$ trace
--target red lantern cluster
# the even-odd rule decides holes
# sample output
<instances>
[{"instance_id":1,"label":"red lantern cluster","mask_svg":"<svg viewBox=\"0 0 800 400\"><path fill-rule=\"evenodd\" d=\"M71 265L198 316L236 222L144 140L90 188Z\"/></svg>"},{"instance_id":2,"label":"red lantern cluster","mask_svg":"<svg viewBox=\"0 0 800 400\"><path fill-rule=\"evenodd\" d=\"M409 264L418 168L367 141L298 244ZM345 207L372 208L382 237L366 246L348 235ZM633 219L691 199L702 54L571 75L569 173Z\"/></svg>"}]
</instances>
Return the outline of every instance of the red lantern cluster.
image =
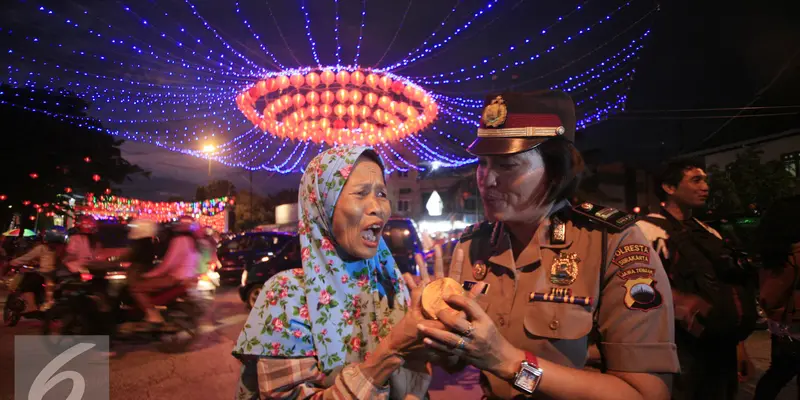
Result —
<instances>
[{"instance_id":1,"label":"red lantern cluster","mask_svg":"<svg viewBox=\"0 0 800 400\"><path fill-rule=\"evenodd\" d=\"M95 173L92 177L92 179L96 182L100 181L101 179L100 175L96 174Z\"/></svg>"},{"instance_id":2,"label":"red lantern cluster","mask_svg":"<svg viewBox=\"0 0 800 400\"><path fill-rule=\"evenodd\" d=\"M417 133L428 127L438 116L438 106L429 93L417 86L378 71L318 69L289 75L278 75L257 82L236 97L237 106L252 123L263 131L279 137L301 140L309 140L316 143L373 144L395 141Z\"/></svg>"}]
</instances>

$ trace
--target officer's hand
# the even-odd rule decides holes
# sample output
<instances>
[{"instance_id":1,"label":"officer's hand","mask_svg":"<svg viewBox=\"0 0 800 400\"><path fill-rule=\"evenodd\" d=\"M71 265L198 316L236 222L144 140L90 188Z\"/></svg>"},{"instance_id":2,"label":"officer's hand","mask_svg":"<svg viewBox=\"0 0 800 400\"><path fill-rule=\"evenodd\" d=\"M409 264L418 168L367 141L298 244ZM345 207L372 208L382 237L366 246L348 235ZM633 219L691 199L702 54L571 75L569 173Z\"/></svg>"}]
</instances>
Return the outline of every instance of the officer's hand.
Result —
<instances>
[{"instance_id":1,"label":"officer's hand","mask_svg":"<svg viewBox=\"0 0 800 400\"><path fill-rule=\"evenodd\" d=\"M452 308L463 311L463 313L446 310L439 313L436 317L450 330L443 330L421 325L417 328L426 336L424 343L431 348L458 356L463 360L482 370L497 374L513 353L517 351L499 332L493 321L475 301L468 296L450 296L446 301ZM473 289L480 293L485 283L479 282Z\"/></svg>"}]
</instances>

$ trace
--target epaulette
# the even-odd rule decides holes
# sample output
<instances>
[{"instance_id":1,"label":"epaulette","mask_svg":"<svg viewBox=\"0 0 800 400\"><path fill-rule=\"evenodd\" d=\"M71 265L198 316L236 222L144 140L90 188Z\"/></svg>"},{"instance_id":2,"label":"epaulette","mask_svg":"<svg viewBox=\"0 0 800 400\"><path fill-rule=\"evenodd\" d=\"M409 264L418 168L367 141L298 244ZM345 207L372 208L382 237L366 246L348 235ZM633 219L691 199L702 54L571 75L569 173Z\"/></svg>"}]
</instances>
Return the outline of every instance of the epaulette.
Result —
<instances>
[{"instance_id":1,"label":"epaulette","mask_svg":"<svg viewBox=\"0 0 800 400\"><path fill-rule=\"evenodd\" d=\"M577 206L573 207L572 211L576 214L585 218L594 223L598 223L614 231L621 231L633 225L637 219L637 215L627 213L614 208L598 205L591 203L585 202Z\"/></svg>"},{"instance_id":2,"label":"epaulette","mask_svg":"<svg viewBox=\"0 0 800 400\"><path fill-rule=\"evenodd\" d=\"M471 225L465 228L459 240L460 243L470 240L479 235L490 235L492 232L494 227L494 223L487 221L483 221L483 222L476 224Z\"/></svg>"}]
</instances>

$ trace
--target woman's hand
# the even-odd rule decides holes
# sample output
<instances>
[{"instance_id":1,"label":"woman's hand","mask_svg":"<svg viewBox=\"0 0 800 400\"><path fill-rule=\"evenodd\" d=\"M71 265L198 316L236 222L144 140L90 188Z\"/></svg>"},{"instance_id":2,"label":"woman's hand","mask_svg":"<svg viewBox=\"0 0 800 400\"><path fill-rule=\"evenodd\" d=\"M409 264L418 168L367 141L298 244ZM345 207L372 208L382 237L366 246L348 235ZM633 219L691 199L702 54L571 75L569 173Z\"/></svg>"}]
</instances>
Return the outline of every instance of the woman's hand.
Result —
<instances>
[{"instance_id":1,"label":"woman's hand","mask_svg":"<svg viewBox=\"0 0 800 400\"><path fill-rule=\"evenodd\" d=\"M508 376L510 371L515 371L519 368L519 364L524 358L524 353L517 349L500 333L492 320L474 300L466 296L455 295L444 300L454 309L463 311L444 310L437 314L437 318L446 326L447 331L430 325L421 324L417 327L426 337L424 341L425 345L436 350L457 356L479 369L489 372L501 378L513 378ZM485 284L480 282L471 289L479 294Z\"/></svg>"}]
</instances>

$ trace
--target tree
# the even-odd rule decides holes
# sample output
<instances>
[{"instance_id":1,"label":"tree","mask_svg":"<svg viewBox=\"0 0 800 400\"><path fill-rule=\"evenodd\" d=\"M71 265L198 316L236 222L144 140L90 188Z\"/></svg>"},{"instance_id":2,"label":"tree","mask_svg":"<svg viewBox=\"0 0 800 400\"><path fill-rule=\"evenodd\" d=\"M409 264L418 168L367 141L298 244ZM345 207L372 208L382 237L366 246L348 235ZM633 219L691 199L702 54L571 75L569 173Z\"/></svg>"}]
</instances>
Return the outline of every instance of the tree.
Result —
<instances>
[{"instance_id":1,"label":"tree","mask_svg":"<svg viewBox=\"0 0 800 400\"><path fill-rule=\"evenodd\" d=\"M722 168L717 165L713 165L708 168L710 192L707 208L721 215L744 212L750 208L767 209L774 200L794 194L797 190L796 181L785 169L781 161L769 161L764 163L761 159L762 151L754 148L750 148L737 155L736 160Z\"/></svg>"},{"instance_id":2,"label":"tree","mask_svg":"<svg viewBox=\"0 0 800 400\"><path fill-rule=\"evenodd\" d=\"M236 210L236 218L235 227L237 231L252 229L260 225L274 223L275 216L274 213L274 207L269 209L268 203L264 197L246 191L242 191L237 195Z\"/></svg>"},{"instance_id":3,"label":"tree","mask_svg":"<svg viewBox=\"0 0 800 400\"><path fill-rule=\"evenodd\" d=\"M214 180L207 185L198 187L196 191L195 200L200 201L210 199L236 195L236 189L234 184L227 180Z\"/></svg>"},{"instance_id":4,"label":"tree","mask_svg":"<svg viewBox=\"0 0 800 400\"><path fill-rule=\"evenodd\" d=\"M113 184L119 184L137 173L149 177L149 173L130 163L121 156L120 146L124 141L106 134L100 123L86 114L89 104L73 94L63 91L56 94L0 85L0 118L6 127L2 137L3 159L6 167L0 170L0 220L4 226L13 214L20 213L23 226L33 226L29 217L37 215L37 209L43 212L64 213L68 207L59 202L59 195L66 193L93 193L100 195L113 192ZM48 113L32 111L33 108Z\"/></svg>"}]
</instances>

